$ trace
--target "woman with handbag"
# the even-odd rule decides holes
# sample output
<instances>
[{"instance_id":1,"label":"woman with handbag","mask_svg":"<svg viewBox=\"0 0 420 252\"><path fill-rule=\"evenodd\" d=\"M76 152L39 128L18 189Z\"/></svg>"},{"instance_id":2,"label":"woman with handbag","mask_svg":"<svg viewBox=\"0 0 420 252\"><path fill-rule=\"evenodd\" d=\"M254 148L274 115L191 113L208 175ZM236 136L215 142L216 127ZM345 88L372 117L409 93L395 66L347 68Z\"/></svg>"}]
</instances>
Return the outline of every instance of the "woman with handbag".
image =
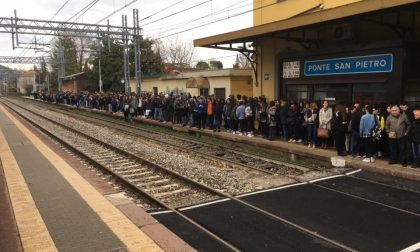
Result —
<instances>
[{"instance_id":1,"label":"woman with handbag","mask_svg":"<svg viewBox=\"0 0 420 252\"><path fill-rule=\"evenodd\" d=\"M318 138L320 139L321 147L325 149L327 148L328 143L330 135L331 126L331 122L333 115L332 109L329 107L329 103L328 101L324 101L323 103L323 107L320 109L319 114L319 127L317 131Z\"/></svg>"}]
</instances>

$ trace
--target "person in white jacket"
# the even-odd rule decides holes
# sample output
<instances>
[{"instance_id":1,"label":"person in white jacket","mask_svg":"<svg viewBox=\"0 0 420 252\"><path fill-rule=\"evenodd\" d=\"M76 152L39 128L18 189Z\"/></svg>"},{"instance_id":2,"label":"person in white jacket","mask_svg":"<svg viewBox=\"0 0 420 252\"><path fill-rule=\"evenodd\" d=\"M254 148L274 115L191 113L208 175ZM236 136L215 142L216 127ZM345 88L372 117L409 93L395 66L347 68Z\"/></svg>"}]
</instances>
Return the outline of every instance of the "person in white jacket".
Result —
<instances>
[{"instance_id":1,"label":"person in white jacket","mask_svg":"<svg viewBox=\"0 0 420 252\"><path fill-rule=\"evenodd\" d=\"M333 114L332 108L330 106L329 108L329 103L328 101L324 101L323 103L323 107L319 110L319 128L328 129L326 130L331 131L331 121ZM326 149L328 144L329 138L320 138L321 146L322 148Z\"/></svg>"}]
</instances>

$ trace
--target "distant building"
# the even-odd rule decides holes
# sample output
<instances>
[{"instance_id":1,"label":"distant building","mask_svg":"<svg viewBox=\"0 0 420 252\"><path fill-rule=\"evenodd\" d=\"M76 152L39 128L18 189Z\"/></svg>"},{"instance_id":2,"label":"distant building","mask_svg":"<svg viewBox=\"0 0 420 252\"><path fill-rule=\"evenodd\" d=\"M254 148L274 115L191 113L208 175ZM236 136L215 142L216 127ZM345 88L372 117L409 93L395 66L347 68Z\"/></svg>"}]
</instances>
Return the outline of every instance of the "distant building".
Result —
<instances>
[{"instance_id":1,"label":"distant building","mask_svg":"<svg viewBox=\"0 0 420 252\"><path fill-rule=\"evenodd\" d=\"M150 78L144 78L141 83L141 88L142 92L152 92L156 94L163 93L167 94L172 93L189 93L193 96L201 95L206 96L214 94L216 98L225 99L231 94L235 95L239 94L248 96L252 96L253 89L252 86L252 70L242 69L224 69L220 70L213 70L190 72L168 75L164 75L160 77ZM136 80L130 80L130 87L132 91L136 90Z\"/></svg>"},{"instance_id":2,"label":"distant building","mask_svg":"<svg viewBox=\"0 0 420 252\"><path fill-rule=\"evenodd\" d=\"M84 72L80 72L78 73L66 76L62 81L62 91L67 92L76 92L80 91L85 90L85 74Z\"/></svg>"},{"instance_id":3,"label":"distant building","mask_svg":"<svg viewBox=\"0 0 420 252\"><path fill-rule=\"evenodd\" d=\"M42 85L36 83L36 72L32 70L31 71L27 71L20 74L17 79L17 91L20 93L25 94L37 91L39 91L42 89Z\"/></svg>"}]
</instances>

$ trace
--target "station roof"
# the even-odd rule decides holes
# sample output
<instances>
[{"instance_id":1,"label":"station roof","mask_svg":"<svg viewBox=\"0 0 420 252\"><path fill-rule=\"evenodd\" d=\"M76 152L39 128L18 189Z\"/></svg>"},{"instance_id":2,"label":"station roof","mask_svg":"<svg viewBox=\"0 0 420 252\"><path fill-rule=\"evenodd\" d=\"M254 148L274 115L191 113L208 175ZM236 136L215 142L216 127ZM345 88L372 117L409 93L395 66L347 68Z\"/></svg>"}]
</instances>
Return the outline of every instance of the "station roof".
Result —
<instances>
[{"instance_id":1,"label":"station roof","mask_svg":"<svg viewBox=\"0 0 420 252\"><path fill-rule=\"evenodd\" d=\"M322 11L311 12L287 19L248 28L240 30L217 35L194 40L194 47L208 47L213 45L222 44L248 42L258 37L268 34L306 26L335 20L349 17L357 15L381 10L420 2L420 0L366 0Z\"/></svg>"}]
</instances>

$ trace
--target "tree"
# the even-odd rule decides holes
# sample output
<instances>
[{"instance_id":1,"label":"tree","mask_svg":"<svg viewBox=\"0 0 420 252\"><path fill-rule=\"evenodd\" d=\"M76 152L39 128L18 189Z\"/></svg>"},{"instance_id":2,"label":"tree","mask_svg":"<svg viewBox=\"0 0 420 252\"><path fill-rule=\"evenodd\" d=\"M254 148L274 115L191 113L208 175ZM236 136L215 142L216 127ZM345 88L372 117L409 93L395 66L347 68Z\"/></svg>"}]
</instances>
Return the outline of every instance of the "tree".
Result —
<instances>
[{"instance_id":1,"label":"tree","mask_svg":"<svg viewBox=\"0 0 420 252\"><path fill-rule=\"evenodd\" d=\"M210 62L210 66L212 70L221 69L223 69L223 63L220 61L211 60Z\"/></svg>"},{"instance_id":2,"label":"tree","mask_svg":"<svg viewBox=\"0 0 420 252\"><path fill-rule=\"evenodd\" d=\"M59 50L60 44L64 49L65 74L65 75L69 75L74 74L79 72L81 68L79 65L83 63L78 61L77 46L74 38L69 35L64 35L56 38L53 42L51 53L51 64L53 71L52 77L53 75L57 78L51 78L51 86L54 88L58 87L58 70L60 66L59 54Z\"/></svg>"},{"instance_id":3,"label":"tree","mask_svg":"<svg viewBox=\"0 0 420 252\"><path fill-rule=\"evenodd\" d=\"M195 68L201 70L208 70L210 67L208 63L204 61L200 61L196 64Z\"/></svg>"},{"instance_id":4,"label":"tree","mask_svg":"<svg viewBox=\"0 0 420 252\"><path fill-rule=\"evenodd\" d=\"M167 63L183 65L187 65L191 66L195 56L195 52L194 48L190 42L183 42L178 40L178 37L173 40L169 40L164 43L161 41L159 45L162 56L163 61Z\"/></svg>"},{"instance_id":5,"label":"tree","mask_svg":"<svg viewBox=\"0 0 420 252\"><path fill-rule=\"evenodd\" d=\"M38 84L45 84L46 82L47 75L49 74L48 72L47 65L44 58L42 58L39 70L38 67L34 65L34 70L36 75L35 82Z\"/></svg>"},{"instance_id":6,"label":"tree","mask_svg":"<svg viewBox=\"0 0 420 252\"><path fill-rule=\"evenodd\" d=\"M85 64L83 69L85 73L86 79L86 85L91 88L95 90L99 90L99 58L101 61L101 74L103 86L103 90L122 91L125 89L121 83L121 80L124 76L124 70L123 47L122 43L111 38L107 37L103 37L97 45L93 45L91 48L94 52L91 56L89 64Z\"/></svg>"},{"instance_id":7,"label":"tree","mask_svg":"<svg viewBox=\"0 0 420 252\"><path fill-rule=\"evenodd\" d=\"M154 76L162 74L163 65L161 53L159 49L158 43L156 40L140 37L141 59L141 70L142 76ZM135 51L134 48L134 44L130 44L129 48L130 52L130 75L135 76L135 72L134 55Z\"/></svg>"}]
</instances>

